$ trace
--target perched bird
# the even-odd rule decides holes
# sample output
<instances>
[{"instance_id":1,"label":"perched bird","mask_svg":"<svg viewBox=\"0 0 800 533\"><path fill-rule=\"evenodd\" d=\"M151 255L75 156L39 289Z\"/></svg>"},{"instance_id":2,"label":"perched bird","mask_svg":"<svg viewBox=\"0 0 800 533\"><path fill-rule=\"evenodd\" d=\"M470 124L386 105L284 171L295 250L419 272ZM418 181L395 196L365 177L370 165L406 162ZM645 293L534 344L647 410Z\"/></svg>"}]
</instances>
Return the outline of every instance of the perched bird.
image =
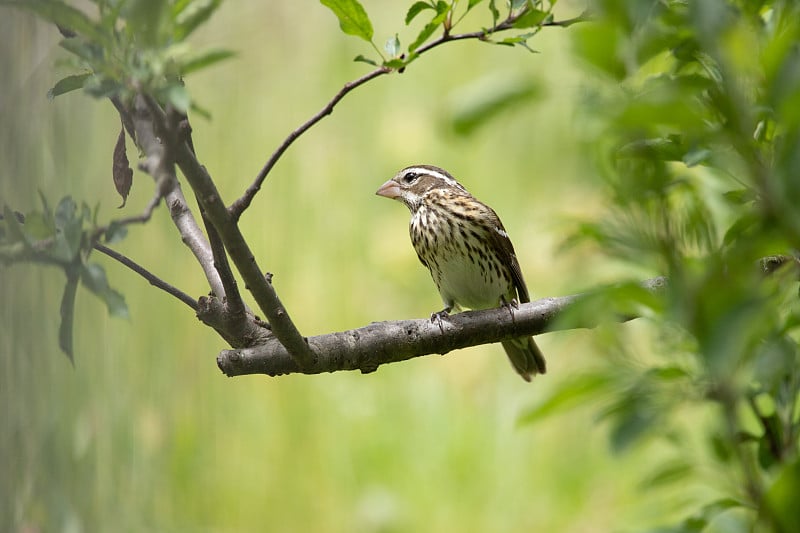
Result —
<instances>
[{"instance_id":1,"label":"perched bird","mask_svg":"<svg viewBox=\"0 0 800 533\"><path fill-rule=\"evenodd\" d=\"M522 302L529 302L529 294L511 241L495 211L475 198L445 170L431 165L415 165L403 169L378 189L377 195L400 201L412 212L409 228L412 243L422 264L428 268L446 307L442 311L432 314L431 320L440 320L454 310L491 308L502 305L510 307ZM531 336L501 342L514 368L527 382L532 376L546 371L545 359Z\"/></svg>"}]
</instances>

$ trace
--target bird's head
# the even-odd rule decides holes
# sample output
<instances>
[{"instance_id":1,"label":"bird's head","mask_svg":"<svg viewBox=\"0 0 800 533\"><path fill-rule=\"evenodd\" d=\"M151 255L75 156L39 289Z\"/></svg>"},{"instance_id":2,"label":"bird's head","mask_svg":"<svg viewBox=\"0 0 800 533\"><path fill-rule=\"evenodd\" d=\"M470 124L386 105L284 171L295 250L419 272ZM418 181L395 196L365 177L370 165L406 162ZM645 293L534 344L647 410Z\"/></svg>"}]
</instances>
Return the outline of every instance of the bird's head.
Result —
<instances>
[{"instance_id":1,"label":"bird's head","mask_svg":"<svg viewBox=\"0 0 800 533\"><path fill-rule=\"evenodd\" d=\"M391 179L387 181L376 191L377 195L401 201L414 213L424 200L425 196L434 191L453 189L466 193L464 187L460 184L446 171L438 167L427 165L414 165L402 169Z\"/></svg>"}]
</instances>

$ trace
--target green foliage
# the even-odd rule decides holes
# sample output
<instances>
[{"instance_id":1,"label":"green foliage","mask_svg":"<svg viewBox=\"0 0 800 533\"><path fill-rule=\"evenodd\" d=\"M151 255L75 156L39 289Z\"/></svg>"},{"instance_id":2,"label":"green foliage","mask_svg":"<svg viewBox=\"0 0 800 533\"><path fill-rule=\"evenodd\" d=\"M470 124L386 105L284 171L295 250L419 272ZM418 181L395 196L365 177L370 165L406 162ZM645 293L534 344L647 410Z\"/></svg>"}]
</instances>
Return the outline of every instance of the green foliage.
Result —
<instances>
[{"instance_id":1,"label":"green foliage","mask_svg":"<svg viewBox=\"0 0 800 533\"><path fill-rule=\"evenodd\" d=\"M370 43L380 57L379 61L360 55L355 58L356 61L391 69L401 70L416 59L420 48L434 45L451 38L452 31L467 14L483 0L470 0L466 3L458 0L422 0L414 2L409 8L404 20L407 26L426 15L431 15L405 51L401 51L400 41L396 36L389 40L393 45L385 48L389 57L385 58L373 41L373 26L363 6L356 0L320 0L322 4L331 9L339 20L340 26L344 33L356 36ZM553 20L552 11L556 3L554 0L524 0L508 2L506 18L501 21L501 15L493 0L485 3L491 18L491 24L483 28L480 35L481 41L510 46L518 45L528 49L528 40L539 32L543 25ZM495 32L508 29L521 30L531 30L498 40L491 39ZM436 40L430 40L438 32L442 33Z\"/></svg>"},{"instance_id":2,"label":"green foliage","mask_svg":"<svg viewBox=\"0 0 800 533\"><path fill-rule=\"evenodd\" d=\"M88 260L95 239L100 236L96 223L96 214L84 203L79 207L71 197L62 197L55 209L51 209L44 194L40 193L42 209L30 212L24 215L14 212L6 205L0 223L0 263L7 265L23 262L60 267L67 276L60 307L59 347L72 361L74 357L73 347L74 311L78 285L81 284L105 303L110 315L128 318L128 309L122 294L110 287L103 267ZM124 235L124 226L116 225L104 231L108 241L121 239Z\"/></svg>"},{"instance_id":3,"label":"green foliage","mask_svg":"<svg viewBox=\"0 0 800 533\"><path fill-rule=\"evenodd\" d=\"M612 448L621 451L653 434L688 441L692 431L705 433L714 470L729 475L724 499L710 503L670 531L702 531L722 515L748 529L754 524L775 531L797 531L797 513L785 502L797 499L800 380L798 264L791 255L800 249L800 227L796 206L800 204L800 122L797 111L800 107L800 7L796 2L717 0L699 2L607 0L596 3L597 21L577 28L573 38L578 55L599 74L597 89L588 93L584 105L586 147L592 151L609 193L610 208L605 216L581 223L579 239L591 241L639 271L669 276L663 303L652 305L634 295L611 291L606 294L606 309L642 306L657 332L659 358L643 362L619 337L613 342L615 379L596 393L610 398L601 415L612 423ZM717 414L708 427L682 428L676 414L688 408L705 408ZM657 483L703 479L689 463L665 464ZM532 420L560 405L570 406L584 387L570 393L558 392L524 417ZM757 266L762 256L785 253L786 266L766 274ZM588 299L585 312L597 312L597 300Z\"/></svg>"},{"instance_id":4,"label":"green foliage","mask_svg":"<svg viewBox=\"0 0 800 533\"><path fill-rule=\"evenodd\" d=\"M126 102L137 92L146 92L184 112L194 105L182 84L182 76L210 66L233 55L230 51L218 49L194 51L185 43L186 39L214 13L220 4L220 0L96 0L97 16L94 20L81 11L59 0L0 0L0 6L10 6L31 11L42 19L57 25L64 37L60 45L73 55L71 65L80 72L61 79L47 94L51 98L81 88L97 98L114 97Z\"/></svg>"},{"instance_id":5,"label":"green foliage","mask_svg":"<svg viewBox=\"0 0 800 533\"><path fill-rule=\"evenodd\" d=\"M450 121L454 130L457 134L466 136L472 134L475 130L506 110L512 109L516 106L535 100L542 92L537 82L517 77L499 76L496 72L491 75L481 78L471 84L461 91L458 99L454 102Z\"/></svg>"},{"instance_id":6,"label":"green foliage","mask_svg":"<svg viewBox=\"0 0 800 533\"><path fill-rule=\"evenodd\" d=\"M341 30L347 34L356 36L361 38L368 42L371 42L374 34L372 24L366 12L361 4L356 0L320 0L322 4L332 10L339 20Z\"/></svg>"},{"instance_id":7,"label":"green foliage","mask_svg":"<svg viewBox=\"0 0 800 533\"><path fill-rule=\"evenodd\" d=\"M581 131L608 190L609 213L581 224L578 236L640 272L669 275L670 283L658 296L634 283L618 285L589 296L565 320L580 326L587 317L644 316L653 329L655 356L627 343L625 329L605 326L596 332L609 363L579 373L520 417L521 424L540 423L570 408L589 403L599 407L598 417L608 425L611 447L618 455L631 454L647 438L664 437L677 453L646 469L640 487L647 491L714 479L721 494L694 503L682 519L660 531L705 531L722 522L744 529L795 530L800 477L797 440L800 436L797 274L793 258L767 275L756 265L765 255L794 253L800 246L799 180L800 168L800 9L791 1L702 0L603 0L594 3L595 21L574 30L574 50L599 77L596 90L587 94ZM23 8L60 27L77 73L58 81L48 95L54 97L81 87L93 96L125 99L142 90L184 111L194 104L180 78L231 56L227 50L191 51L184 41L218 9L219 1L96 0L96 18L56 0L0 0L0 4ZM66 273L58 341L71 359L75 299L79 283L103 300L112 316L128 314L122 297L110 287L102 267L88 261L93 242L102 235L111 243L125 237L125 225L96 226L96 213L66 197L53 210L42 197L43 209L22 215L6 207L0 225L0 259L5 264L25 261L58 266ZM404 23L422 26L405 50L394 33L381 52L375 45L373 25L359 1L322 1L338 18L341 30L371 43L381 59L357 59L399 71L416 59L421 50L452 38L453 30L482 0L413 2ZM552 17L554 1L484 1L487 25L477 33L483 41L524 47ZM472 134L488 119L536 94L528 83L511 83L478 92L455 112L454 122L460 134ZM464 462L470 479L474 468L505 470L494 476L505 479L523 454L490 437L505 462L486 462L485 446ZM443 445L440 464L453 459L458 446L473 441L474 413L469 411L462 425L469 430ZM206 448L188 437L179 478L196 479L190 459ZM285 410L289 432L303 427L308 412L325 420L317 403L307 411ZM307 457L319 457L313 432L287 441L293 453L300 442ZM426 395L398 396L402 409L441 392L437 381ZM374 466L356 451L353 457L369 468L342 468L373 474ZM363 428L356 420L353 445L363 445ZM708 424L698 425L698 416L683 418L687 410L708 415ZM397 428L389 427L384 438L394 450ZM686 452L697 440L704 449L699 458ZM453 420L452 411L446 411L430 427ZM319 391L308 389L297 396L300 404ZM119 167L128 169L123 136ZM253 413L244 424L263 420L262 413ZM227 408L219 422L241 411ZM483 485L474 501L487 501ZM384 460L386 445L372 451ZM273 403L246 401L247 408ZM304 477L283 473L291 483ZM426 451L442 442L425 442ZM430 479L427 469L417 479Z\"/></svg>"}]
</instances>

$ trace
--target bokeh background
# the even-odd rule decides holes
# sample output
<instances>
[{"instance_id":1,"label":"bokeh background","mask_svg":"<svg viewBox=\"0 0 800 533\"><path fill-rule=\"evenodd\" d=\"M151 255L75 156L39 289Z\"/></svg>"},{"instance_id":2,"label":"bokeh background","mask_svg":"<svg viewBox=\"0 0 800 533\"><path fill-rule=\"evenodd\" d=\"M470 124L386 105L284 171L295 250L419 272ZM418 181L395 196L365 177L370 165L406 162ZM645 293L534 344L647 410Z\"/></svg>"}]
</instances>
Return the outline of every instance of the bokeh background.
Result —
<instances>
[{"instance_id":1,"label":"bokeh background","mask_svg":"<svg viewBox=\"0 0 800 533\"><path fill-rule=\"evenodd\" d=\"M383 367L373 374L224 378L214 359L227 346L181 304L98 253L113 286L125 294L131 320L109 319L103 303L83 289L78 293L74 368L58 349L59 304L64 275L59 270L21 265L0 268L0 527L4 531L366 531L550 531L583 532L642 529L662 522L694 496L691 491L643 491L640 482L660 452L659 443L642 444L615 456L595 404L522 425L519 418L565 384L571 374L604 362L593 331L552 332L537 339L548 358L549 373L528 386L510 368L500 346L485 346ZM581 139L591 124L580 108L583 92L592 85L592 73L572 58L569 29L549 28L530 42L538 53L469 41L444 45L412 64L403 75L384 76L355 91L286 153L243 218L242 229L303 334L311 335L361 326L372 321L424 317L441 306L436 289L410 247L405 207L373 195L380 184L406 165L426 162L447 168L477 196L498 210L513 239L533 297L570 294L613 280L621 270L594 249L562 247L575 229L575 220L601 209L600 189ZM370 69L352 57L375 54L365 42L341 34L335 17L318 2L239 2L227 2L193 40L197 45L233 48L237 57L185 80L191 93L213 118L193 117L195 147L228 202L240 195L280 141L328 101L342 85ZM48 101L45 93L64 73L58 31L22 13L3 7L0 22L0 201L21 212L37 208L39 190L54 204L65 194L99 208L100 221L140 212L152 196L152 179L137 171L128 204L122 212L111 179L111 155L120 124L111 105L77 92ZM117 249L195 297L209 291L162 205L148 225L133 228ZM452 125L493 91L512 88L530 96L465 136ZM405 44L418 32L403 25L407 3L366 0L379 44L396 33ZM463 23L465 31L489 24L482 8ZM567 0L559 4L558 17L575 16L584 6ZM622 324L635 336L646 324Z\"/></svg>"}]
</instances>

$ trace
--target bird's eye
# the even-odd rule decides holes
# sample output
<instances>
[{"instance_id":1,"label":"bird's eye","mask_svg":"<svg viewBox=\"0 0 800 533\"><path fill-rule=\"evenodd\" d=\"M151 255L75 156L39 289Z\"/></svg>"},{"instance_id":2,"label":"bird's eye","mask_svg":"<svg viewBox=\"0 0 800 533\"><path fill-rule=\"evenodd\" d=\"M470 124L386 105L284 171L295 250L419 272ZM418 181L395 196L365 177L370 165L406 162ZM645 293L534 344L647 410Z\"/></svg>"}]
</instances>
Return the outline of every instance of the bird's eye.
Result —
<instances>
[{"instance_id":1,"label":"bird's eye","mask_svg":"<svg viewBox=\"0 0 800 533\"><path fill-rule=\"evenodd\" d=\"M414 183L419 177L418 173L410 172L406 174L405 174L402 179L404 183L409 184Z\"/></svg>"},{"instance_id":2,"label":"bird's eye","mask_svg":"<svg viewBox=\"0 0 800 533\"><path fill-rule=\"evenodd\" d=\"M419 174L412 172L410 172L405 174L402 178L402 180L404 183L409 185L413 183L419 178Z\"/></svg>"}]
</instances>

